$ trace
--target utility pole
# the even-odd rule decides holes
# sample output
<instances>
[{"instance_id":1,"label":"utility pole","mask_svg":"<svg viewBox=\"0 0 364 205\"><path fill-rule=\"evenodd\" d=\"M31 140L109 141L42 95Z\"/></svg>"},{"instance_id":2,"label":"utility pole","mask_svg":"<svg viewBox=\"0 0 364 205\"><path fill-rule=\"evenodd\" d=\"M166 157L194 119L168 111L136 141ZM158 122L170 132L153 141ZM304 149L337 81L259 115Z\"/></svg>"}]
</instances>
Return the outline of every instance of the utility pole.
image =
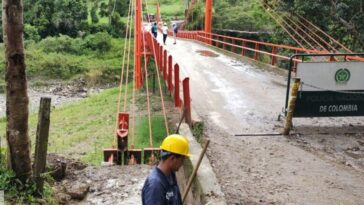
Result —
<instances>
[{"instance_id":1,"label":"utility pole","mask_svg":"<svg viewBox=\"0 0 364 205\"><path fill-rule=\"evenodd\" d=\"M28 133L28 102L27 87L25 58L23 40L23 30L24 26L23 21L23 0L3 0L2 4L3 36L5 51L6 72L5 76L6 84L6 117L7 121L6 130L6 136L8 144L9 162L10 167L15 173L17 178L21 180L24 184L30 178L31 174L30 145L30 141Z\"/></svg>"}]
</instances>

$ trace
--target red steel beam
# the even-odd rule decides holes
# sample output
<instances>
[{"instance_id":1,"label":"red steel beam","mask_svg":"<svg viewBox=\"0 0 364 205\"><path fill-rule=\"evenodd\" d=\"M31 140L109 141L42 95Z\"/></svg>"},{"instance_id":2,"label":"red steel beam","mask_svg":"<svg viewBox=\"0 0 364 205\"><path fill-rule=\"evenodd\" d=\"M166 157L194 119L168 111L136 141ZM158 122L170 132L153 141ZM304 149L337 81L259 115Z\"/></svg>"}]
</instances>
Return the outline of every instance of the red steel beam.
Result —
<instances>
[{"instance_id":1,"label":"red steel beam","mask_svg":"<svg viewBox=\"0 0 364 205\"><path fill-rule=\"evenodd\" d=\"M191 101L190 97L189 82L189 78L185 78L183 81L183 90L184 100L185 115L185 119L187 124L192 125L191 110Z\"/></svg>"},{"instance_id":2,"label":"red steel beam","mask_svg":"<svg viewBox=\"0 0 364 205\"><path fill-rule=\"evenodd\" d=\"M179 86L179 65L177 64L175 64L174 69L174 84L175 92L174 90L175 105L176 107L180 107L181 105L180 99Z\"/></svg>"},{"instance_id":3,"label":"red steel beam","mask_svg":"<svg viewBox=\"0 0 364 205\"><path fill-rule=\"evenodd\" d=\"M206 0L205 13L205 31L207 34L207 38L206 42L207 44L211 44L211 39L210 39L211 37L210 32L211 34L212 17L212 1L214 0Z\"/></svg>"},{"instance_id":4,"label":"red steel beam","mask_svg":"<svg viewBox=\"0 0 364 205\"><path fill-rule=\"evenodd\" d=\"M136 1L135 12L135 29L134 48L134 62L135 78L135 82L136 88L140 88L142 86L142 82L141 63L141 46L142 38L141 16L141 0L134 0Z\"/></svg>"},{"instance_id":5,"label":"red steel beam","mask_svg":"<svg viewBox=\"0 0 364 205\"><path fill-rule=\"evenodd\" d=\"M171 94L172 92L172 57L173 56L169 55L168 60L168 89Z\"/></svg>"},{"instance_id":6,"label":"red steel beam","mask_svg":"<svg viewBox=\"0 0 364 205\"><path fill-rule=\"evenodd\" d=\"M163 75L165 81L167 78L167 52L168 51L164 50L163 55Z\"/></svg>"}]
</instances>

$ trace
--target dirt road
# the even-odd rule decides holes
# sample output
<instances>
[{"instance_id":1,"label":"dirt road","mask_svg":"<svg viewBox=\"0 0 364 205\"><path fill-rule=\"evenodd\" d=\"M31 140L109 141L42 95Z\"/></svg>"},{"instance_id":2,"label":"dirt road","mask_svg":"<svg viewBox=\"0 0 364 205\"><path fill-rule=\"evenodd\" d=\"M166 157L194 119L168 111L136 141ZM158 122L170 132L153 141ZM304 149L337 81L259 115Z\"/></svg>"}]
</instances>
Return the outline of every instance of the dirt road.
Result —
<instances>
[{"instance_id":1,"label":"dirt road","mask_svg":"<svg viewBox=\"0 0 364 205\"><path fill-rule=\"evenodd\" d=\"M289 138L281 135L265 135L280 133L283 127L283 121L277 121L277 117L284 105L286 84L284 77L256 68L223 55L196 43L179 40L176 45L172 45L172 39L167 39L167 48L179 64L181 68L181 75L190 77L192 105L195 110L203 119L206 124L205 136L211 140L210 148L208 154L227 200L228 204L364 204L364 118L310 118L294 120L295 128ZM199 55L202 52L209 51L219 55L212 57ZM234 136L241 133L248 136Z\"/></svg>"}]
</instances>

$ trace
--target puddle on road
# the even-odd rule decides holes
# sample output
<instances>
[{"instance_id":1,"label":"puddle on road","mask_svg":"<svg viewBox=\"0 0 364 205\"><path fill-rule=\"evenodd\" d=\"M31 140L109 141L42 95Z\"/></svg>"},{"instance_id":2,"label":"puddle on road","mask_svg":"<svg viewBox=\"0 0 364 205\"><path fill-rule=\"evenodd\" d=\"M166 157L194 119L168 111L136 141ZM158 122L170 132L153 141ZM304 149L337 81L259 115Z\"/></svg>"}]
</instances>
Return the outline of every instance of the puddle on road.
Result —
<instances>
[{"instance_id":1,"label":"puddle on road","mask_svg":"<svg viewBox=\"0 0 364 205\"><path fill-rule=\"evenodd\" d=\"M213 52L206 50L197 50L196 52L200 54L201 56L212 57L218 57L219 55Z\"/></svg>"}]
</instances>

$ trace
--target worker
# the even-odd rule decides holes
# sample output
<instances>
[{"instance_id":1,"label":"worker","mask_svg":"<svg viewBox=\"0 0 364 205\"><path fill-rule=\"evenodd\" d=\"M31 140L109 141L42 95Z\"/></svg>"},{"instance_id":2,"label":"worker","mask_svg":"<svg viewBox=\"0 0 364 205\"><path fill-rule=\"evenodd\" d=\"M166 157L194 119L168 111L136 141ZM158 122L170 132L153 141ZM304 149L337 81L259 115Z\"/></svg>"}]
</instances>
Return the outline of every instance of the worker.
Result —
<instances>
[{"instance_id":1,"label":"worker","mask_svg":"<svg viewBox=\"0 0 364 205\"><path fill-rule=\"evenodd\" d=\"M166 41L168 33L168 28L166 23L165 22L162 28L163 37L163 41L164 45L166 45Z\"/></svg>"},{"instance_id":2,"label":"worker","mask_svg":"<svg viewBox=\"0 0 364 205\"><path fill-rule=\"evenodd\" d=\"M145 181L142 191L142 205L182 205L181 194L177 183L175 171L176 173L183 164L185 158L190 156L189 149L189 144L188 140L184 137L178 134L174 134L165 138L160 146L161 150L161 160L158 166L154 167Z\"/></svg>"}]
</instances>

